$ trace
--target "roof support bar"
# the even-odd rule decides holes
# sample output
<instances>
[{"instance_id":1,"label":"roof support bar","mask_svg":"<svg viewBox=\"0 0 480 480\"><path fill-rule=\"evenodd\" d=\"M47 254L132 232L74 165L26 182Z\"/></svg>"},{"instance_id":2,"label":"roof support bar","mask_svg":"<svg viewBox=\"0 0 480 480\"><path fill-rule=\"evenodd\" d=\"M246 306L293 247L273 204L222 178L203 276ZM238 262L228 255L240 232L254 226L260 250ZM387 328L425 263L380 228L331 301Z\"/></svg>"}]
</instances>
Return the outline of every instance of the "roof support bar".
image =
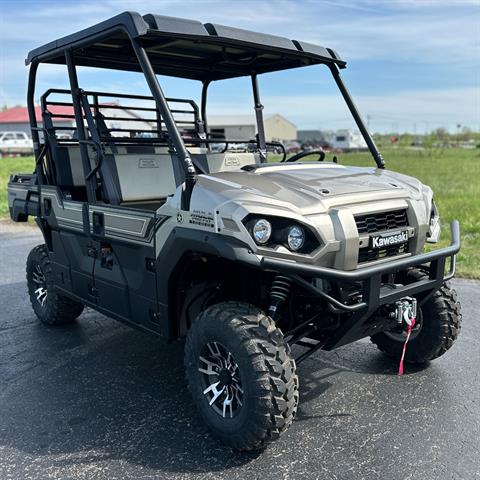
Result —
<instances>
[{"instance_id":1,"label":"roof support bar","mask_svg":"<svg viewBox=\"0 0 480 480\"><path fill-rule=\"evenodd\" d=\"M205 81L202 83L201 102L201 118L203 122L206 134L207 132L208 134L208 125L206 111L208 88L210 84L210 81Z\"/></svg>"},{"instance_id":2,"label":"roof support bar","mask_svg":"<svg viewBox=\"0 0 480 480\"><path fill-rule=\"evenodd\" d=\"M208 138L208 124L206 111L208 88L211 82L208 80L203 82L202 81L201 101L200 114L205 136L205 138ZM204 144L210 152L210 144Z\"/></svg>"},{"instance_id":3,"label":"roof support bar","mask_svg":"<svg viewBox=\"0 0 480 480\"><path fill-rule=\"evenodd\" d=\"M378 168L385 169L385 164L384 160L366 126L351 96L340 75L338 67L333 64L328 64L336 83L352 115L374 159Z\"/></svg>"},{"instance_id":4,"label":"roof support bar","mask_svg":"<svg viewBox=\"0 0 480 480\"><path fill-rule=\"evenodd\" d=\"M256 73L251 76L252 82L253 93L254 99L255 111L257 127L258 145L260 155L260 159L261 163L266 163L267 159L267 153L265 135L263 116L263 110L264 106L261 104L258 85L257 77Z\"/></svg>"},{"instance_id":5,"label":"roof support bar","mask_svg":"<svg viewBox=\"0 0 480 480\"><path fill-rule=\"evenodd\" d=\"M43 169L43 165L40 161L41 153L41 149L35 110L34 98L36 75L38 67L38 62L33 62L30 67L29 74L27 96L27 105L29 117L33 144L36 162L36 166L35 170L39 184L45 184L45 175Z\"/></svg>"},{"instance_id":6,"label":"roof support bar","mask_svg":"<svg viewBox=\"0 0 480 480\"><path fill-rule=\"evenodd\" d=\"M145 49L137 39L132 39L132 44L141 68L143 72L166 127L179 161L181 161L185 172L185 190L182 197L182 210L189 210L191 194L196 181L196 171L173 117Z\"/></svg>"},{"instance_id":7,"label":"roof support bar","mask_svg":"<svg viewBox=\"0 0 480 480\"><path fill-rule=\"evenodd\" d=\"M91 204L96 204L96 176L91 176L88 178L91 168L89 157L88 148L86 144L86 133L83 118L82 107L80 101L80 97L81 93L78 84L78 80L72 52L71 50L65 50L65 58L67 66L71 90L75 118L76 128L81 156L83 170L85 178L86 190L88 202Z\"/></svg>"}]
</instances>

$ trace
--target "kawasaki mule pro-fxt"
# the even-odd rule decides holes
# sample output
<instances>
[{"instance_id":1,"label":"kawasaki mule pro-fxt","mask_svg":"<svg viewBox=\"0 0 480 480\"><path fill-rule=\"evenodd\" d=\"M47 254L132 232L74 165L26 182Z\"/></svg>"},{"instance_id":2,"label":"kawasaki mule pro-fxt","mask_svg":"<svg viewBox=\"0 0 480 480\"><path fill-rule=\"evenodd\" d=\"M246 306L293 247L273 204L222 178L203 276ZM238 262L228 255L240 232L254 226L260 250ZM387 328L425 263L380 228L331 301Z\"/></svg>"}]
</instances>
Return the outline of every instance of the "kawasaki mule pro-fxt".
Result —
<instances>
[{"instance_id":1,"label":"kawasaki mule pro-fxt","mask_svg":"<svg viewBox=\"0 0 480 480\"><path fill-rule=\"evenodd\" d=\"M239 450L259 449L284 432L293 421L300 400L296 365L320 349L330 350L368 336L383 351L399 361L408 334L405 362L424 363L448 351L460 330L460 308L454 291L444 282L454 275L455 255L459 249L459 224L451 222L451 246L422 254L425 242L436 242L441 228L431 189L413 178L388 171L338 72L346 64L334 50L282 37L184 19L127 12L29 52L28 106L36 160L35 173L12 175L8 189L11 218L18 222L34 216L46 242L32 250L27 261L28 288L33 308L40 320L49 325L73 322L86 306L171 342L186 336L185 365L189 388L203 420L221 441ZM283 144L266 141L257 77L264 73L312 65L315 74L330 71L376 163L376 168L350 167L326 161L322 150L303 152L287 158ZM247 145L243 139L218 138L208 128L206 112L208 87L212 82L243 76L251 77L258 134ZM143 72L152 97L82 90L78 83L77 65ZM48 89L41 97L42 123L37 125L34 102L37 67L47 64L66 64L71 90ZM157 75L199 80L202 88L200 109L193 100L164 97ZM267 156L283 150L283 159L268 164ZM310 155L313 162L299 162Z\"/></svg>"}]
</instances>

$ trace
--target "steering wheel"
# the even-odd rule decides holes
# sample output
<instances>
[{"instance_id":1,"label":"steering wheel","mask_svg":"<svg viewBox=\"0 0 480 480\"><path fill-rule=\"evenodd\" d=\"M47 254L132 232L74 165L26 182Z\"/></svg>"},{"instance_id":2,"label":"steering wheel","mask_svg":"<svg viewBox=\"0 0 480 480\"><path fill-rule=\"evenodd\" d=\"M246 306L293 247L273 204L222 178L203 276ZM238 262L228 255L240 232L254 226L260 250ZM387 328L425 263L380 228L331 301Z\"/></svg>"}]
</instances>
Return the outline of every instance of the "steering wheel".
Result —
<instances>
[{"instance_id":1,"label":"steering wheel","mask_svg":"<svg viewBox=\"0 0 480 480\"><path fill-rule=\"evenodd\" d=\"M323 161L325 158L325 152L322 150L312 150L308 151L302 151L291 157L287 159L281 161L290 162L295 162L302 158L313 155L318 155L318 157L317 161Z\"/></svg>"}]
</instances>

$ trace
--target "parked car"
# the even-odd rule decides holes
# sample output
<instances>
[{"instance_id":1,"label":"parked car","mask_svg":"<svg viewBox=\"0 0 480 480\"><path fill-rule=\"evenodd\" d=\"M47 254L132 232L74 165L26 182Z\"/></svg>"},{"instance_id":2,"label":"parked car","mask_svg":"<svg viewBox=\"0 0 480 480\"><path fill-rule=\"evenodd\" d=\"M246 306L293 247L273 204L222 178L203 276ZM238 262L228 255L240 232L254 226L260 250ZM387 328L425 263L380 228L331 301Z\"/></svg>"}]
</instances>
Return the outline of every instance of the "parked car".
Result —
<instances>
[{"instance_id":1,"label":"parked car","mask_svg":"<svg viewBox=\"0 0 480 480\"><path fill-rule=\"evenodd\" d=\"M285 147L287 153L295 153L293 154L299 153L302 149L301 144L296 141L288 141L284 143Z\"/></svg>"},{"instance_id":2,"label":"parked car","mask_svg":"<svg viewBox=\"0 0 480 480\"><path fill-rule=\"evenodd\" d=\"M31 138L24 132L0 132L0 154L33 155L33 143Z\"/></svg>"},{"instance_id":3,"label":"parked car","mask_svg":"<svg viewBox=\"0 0 480 480\"><path fill-rule=\"evenodd\" d=\"M73 130L71 131L61 131L57 132L57 139L62 140L70 140L74 138L74 134Z\"/></svg>"}]
</instances>

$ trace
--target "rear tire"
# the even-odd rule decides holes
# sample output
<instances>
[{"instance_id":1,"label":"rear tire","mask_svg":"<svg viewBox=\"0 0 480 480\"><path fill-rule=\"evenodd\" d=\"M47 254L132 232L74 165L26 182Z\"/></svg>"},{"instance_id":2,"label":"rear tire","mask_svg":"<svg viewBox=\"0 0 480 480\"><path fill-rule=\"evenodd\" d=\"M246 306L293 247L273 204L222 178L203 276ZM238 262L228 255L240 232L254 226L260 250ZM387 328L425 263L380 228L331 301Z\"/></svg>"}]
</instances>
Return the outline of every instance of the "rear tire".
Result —
<instances>
[{"instance_id":1,"label":"rear tire","mask_svg":"<svg viewBox=\"0 0 480 480\"><path fill-rule=\"evenodd\" d=\"M418 333L410 339L406 352L405 361L412 364L422 364L439 357L449 350L458 336L461 326L461 308L457 298L456 291L450 287L448 283L444 283L441 288L437 291L420 307L417 317L420 322ZM387 332L382 332L371 337L372 342L382 351L397 360L401 358L404 340L396 335L391 335ZM418 270L410 270L407 274L406 284L426 278L425 272Z\"/></svg>"},{"instance_id":2,"label":"rear tire","mask_svg":"<svg viewBox=\"0 0 480 480\"><path fill-rule=\"evenodd\" d=\"M26 270L28 291L33 310L41 322L48 325L54 325L67 324L73 322L83 311L84 305L65 296L60 294L56 290L52 268L47 249L45 245L39 245L31 250L27 260Z\"/></svg>"},{"instance_id":3,"label":"rear tire","mask_svg":"<svg viewBox=\"0 0 480 480\"><path fill-rule=\"evenodd\" d=\"M187 381L194 402L202 418L214 435L224 443L237 450L263 449L270 441L277 439L292 423L296 413L299 397L295 361L290 355L290 349L281 332L275 325L274 321L257 308L246 303L226 302L211 306L201 313L188 332L185 350L185 364Z\"/></svg>"}]
</instances>

